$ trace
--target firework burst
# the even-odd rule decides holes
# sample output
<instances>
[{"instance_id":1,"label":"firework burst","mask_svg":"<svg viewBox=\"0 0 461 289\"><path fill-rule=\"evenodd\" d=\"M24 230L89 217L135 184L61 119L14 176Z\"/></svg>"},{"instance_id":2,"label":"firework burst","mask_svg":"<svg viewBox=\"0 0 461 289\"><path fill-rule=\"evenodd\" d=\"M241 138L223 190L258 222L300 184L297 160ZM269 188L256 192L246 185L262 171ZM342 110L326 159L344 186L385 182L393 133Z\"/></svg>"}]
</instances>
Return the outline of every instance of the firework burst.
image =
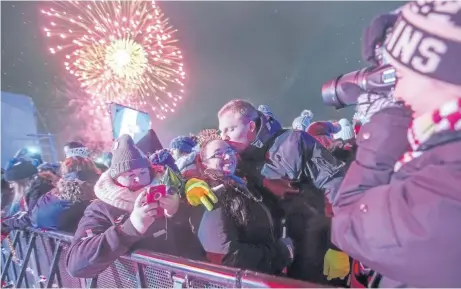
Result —
<instances>
[{"instance_id":1,"label":"firework burst","mask_svg":"<svg viewBox=\"0 0 461 289\"><path fill-rule=\"evenodd\" d=\"M103 1L88 2L68 1L54 2L40 12L49 17L50 23L44 30L53 45L49 49L51 53L62 56L65 69L79 81L81 87L90 95L92 104L96 110L105 109L107 102L115 102L141 110L152 109L158 119L165 119L168 113L173 113L184 92L183 83L185 77L181 52L175 45L177 41L173 37L174 31L154 1L148 2L139 0L121 1Z\"/></svg>"}]
</instances>

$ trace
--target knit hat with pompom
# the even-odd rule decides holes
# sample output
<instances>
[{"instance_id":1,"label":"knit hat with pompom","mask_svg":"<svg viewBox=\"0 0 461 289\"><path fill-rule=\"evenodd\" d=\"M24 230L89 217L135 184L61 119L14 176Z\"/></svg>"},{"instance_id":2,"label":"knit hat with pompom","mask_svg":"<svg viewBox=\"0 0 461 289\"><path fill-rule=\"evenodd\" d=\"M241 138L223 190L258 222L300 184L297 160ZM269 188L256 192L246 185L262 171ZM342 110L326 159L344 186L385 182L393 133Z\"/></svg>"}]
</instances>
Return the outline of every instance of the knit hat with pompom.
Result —
<instances>
[{"instance_id":1,"label":"knit hat with pompom","mask_svg":"<svg viewBox=\"0 0 461 289\"><path fill-rule=\"evenodd\" d=\"M303 110L301 113L301 115L294 119L293 123L292 124L292 128L296 130L301 130L305 131L308 128L312 121L313 117L313 113L309 110Z\"/></svg>"},{"instance_id":2,"label":"knit hat with pompom","mask_svg":"<svg viewBox=\"0 0 461 289\"><path fill-rule=\"evenodd\" d=\"M175 160L167 149L163 149L156 152L150 156L150 162L154 165L168 166L171 169L176 172L179 172L179 170L175 163Z\"/></svg>"},{"instance_id":3,"label":"knit hat with pompom","mask_svg":"<svg viewBox=\"0 0 461 289\"><path fill-rule=\"evenodd\" d=\"M345 141L355 138L355 135L354 128L349 120L348 120L344 118L338 121L341 128L342 129L338 132L334 134L333 138L336 139L341 139Z\"/></svg>"},{"instance_id":4,"label":"knit hat with pompom","mask_svg":"<svg viewBox=\"0 0 461 289\"><path fill-rule=\"evenodd\" d=\"M145 155L137 148L131 136L125 134L119 137L113 144L112 153L113 155L110 168L110 175L114 180L121 174L135 169L146 168L151 168L149 161Z\"/></svg>"},{"instance_id":5,"label":"knit hat with pompom","mask_svg":"<svg viewBox=\"0 0 461 289\"><path fill-rule=\"evenodd\" d=\"M186 136L178 136L172 140L170 144L170 148L174 149L178 149L181 153L190 153L197 144L192 137Z\"/></svg>"}]
</instances>

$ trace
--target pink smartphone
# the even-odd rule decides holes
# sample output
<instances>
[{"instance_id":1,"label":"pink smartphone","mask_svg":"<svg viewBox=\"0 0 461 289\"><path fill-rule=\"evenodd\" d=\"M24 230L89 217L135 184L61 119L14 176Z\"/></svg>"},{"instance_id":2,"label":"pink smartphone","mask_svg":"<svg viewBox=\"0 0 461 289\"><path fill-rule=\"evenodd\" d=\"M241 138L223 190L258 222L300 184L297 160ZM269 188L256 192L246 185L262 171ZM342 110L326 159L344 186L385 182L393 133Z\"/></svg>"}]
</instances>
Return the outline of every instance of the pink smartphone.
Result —
<instances>
[{"instance_id":1,"label":"pink smartphone","mask_svg":"<svg viewBox=\"0 0 461 289\"><path fill-rule=\"evenodd\" d=\"M166 186L162 184L160 185L158 185L149 187L149 189L148 193L146 197L146 202L149 203L157 202L158 201L166 195Z\"/></svg>"},{"instance_id":2,"label":"pink smartphone","mask_svg":"<svg viewBox=\"0 0 461 289\"><path fill-rule=\"evenodd\" d=\"M166 186L162 184L161 185L157 185L155 186L149 187L149 191L146 197L146 203L152 203L157 202L162 198L166 196ZM163 208L158 208L157 212L157 216L162 216L164 215L164 211Z\"/></svg>"}]
</instances>

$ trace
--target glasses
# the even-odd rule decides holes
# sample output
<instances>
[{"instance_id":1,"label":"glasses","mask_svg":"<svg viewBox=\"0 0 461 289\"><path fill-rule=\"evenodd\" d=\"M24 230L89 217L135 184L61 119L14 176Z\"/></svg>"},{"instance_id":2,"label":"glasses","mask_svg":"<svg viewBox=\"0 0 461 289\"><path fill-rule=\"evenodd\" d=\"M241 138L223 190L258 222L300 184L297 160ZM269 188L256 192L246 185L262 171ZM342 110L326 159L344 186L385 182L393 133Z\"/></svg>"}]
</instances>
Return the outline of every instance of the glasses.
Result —
<instances>
[{"instance_id":1,"label":"glasses","mask_svg":"<svg viewBox=\"0 0 461 289\"><path fill-rule=\"evenodd\" d=\"M211 156L207 158L206 159L206 160L218 158L219 159L223 159L225 155L232 156L234 156L236 152L232 149L230 148L223 152L218 151Z\"/></svg>"}]
</instances>

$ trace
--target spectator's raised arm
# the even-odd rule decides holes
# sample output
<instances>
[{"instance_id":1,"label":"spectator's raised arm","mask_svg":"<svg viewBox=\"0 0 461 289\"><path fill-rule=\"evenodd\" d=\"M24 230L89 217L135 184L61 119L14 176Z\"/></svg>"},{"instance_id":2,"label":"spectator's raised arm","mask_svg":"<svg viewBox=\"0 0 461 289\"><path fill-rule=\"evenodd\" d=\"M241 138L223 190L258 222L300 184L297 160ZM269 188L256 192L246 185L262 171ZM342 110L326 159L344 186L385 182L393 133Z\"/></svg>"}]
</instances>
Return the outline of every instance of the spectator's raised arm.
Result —
<instances>
[{"instance_id":1,"label":"spectator's raised arm","mask_svg":"<svg viewBox=\"0 0 461 289\"><path fill-rule=\"evenodd\" d=\"M408 146L405 128L411 120L409 113L400 108L392 108L375 115L371 122L363 127L359 137L359 149L356 160L351 166L334 201L334 216L332 226L332 239L335 244L356 259L387 277L412 286L434 286L451 287L460 285L461 279L454 280L453 276L460 276L455 273L461 252L459 244L461 234L455 221L461 217L461 198L459 194L459 181L461 177L461 162L451 157L453 151L449 146L437 149L438 160L422 167L407 167L405 171L394 176L394 165Z\"/></svg>"},{"instance_id":2,"label":"spectator's raised arm","mask_svg":"<svg viewBox=\"0 0 461 289\"><path fill-rule=\"evenodd\" d=\"M101 210L103 207L99 206L100 201L95 201L89 206L80 222L74 238L75 238L69 250L67 257L67 267L71 276L82 278L90 278L96 276L107 268L118 258L128 252L133 245L143 237L134 227L129 217L122 225L114 225Z\"/></svg>"}]
</instances>

